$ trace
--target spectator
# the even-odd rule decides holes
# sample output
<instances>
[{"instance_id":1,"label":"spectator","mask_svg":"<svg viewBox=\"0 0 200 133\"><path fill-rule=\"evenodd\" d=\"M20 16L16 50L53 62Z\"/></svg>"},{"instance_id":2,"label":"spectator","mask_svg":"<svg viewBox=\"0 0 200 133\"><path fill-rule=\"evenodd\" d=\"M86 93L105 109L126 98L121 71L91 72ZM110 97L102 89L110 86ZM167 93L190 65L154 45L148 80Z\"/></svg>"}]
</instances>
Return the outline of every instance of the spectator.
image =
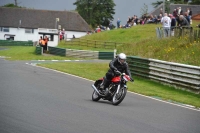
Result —
<instances>
[{"instance_id":1,"label":"spectator","mask_svg":"<svg viewBox=\"0 0 200 133\"><path fill-rule=\"evenodd\" d=\"M44 51L47 51L48 43L49 40L46 35L44 38L45 45L44 46Z\"/></svg>"},{"instance_id":2,"label":"spectator","mask_svg":"<svg viewBox=\"0 0 200 133\"><path fill-rule=\"evenodd\" d=\"M182 15L180 15L179 18L179 25L177 26L189 26L189 24L186 18Z\"/></svg>"},{"instance_id":3,"label":"spectator","mask_svg":"<svg viewBox=\"0 0 200 133\"><path fill-rule=\"evenodd\" d=\"M162 14L160 14L157 18L157 23L160 23L162 18Z\"/></svg>"},{"instance_id":4,"label":"spectator","mask_svg":"<svg viewBox=\"0 0 200 133\"><path fill-rule=\"evenodd\" d=\"M138 18L139 17L135 16L134 23L136 23L137 26L138 23Z\"/></svg>"},{"instance_id":5,"label":"spectator","mask_svg":"<svg viewBox=\"0 0 200 133\"><path fill-rule=\"evenodd\" d=\"M113 26L112 22L110 22L109 27L111 30L113 27Z\"/></svg>"},{"instance_id":6,"label":"spectator","mask_svg":"<svg viewBox=\"0 0 200 133\"><path fill-rule=\"evenodd\" d=\"M177 11L178 10L174 9L173 14L173 15L177 20L178 16Z\"/></svg>"},{"instance_id":7,"label":"spectator","mask_svg":"<svg viewBox=\"0 0 200 133\"><path fill-rule=\"evenodd\" d=\"M65 37L65 29L63 29L61 33L62 34L62 38L64 41Z\"/></svg>"},{"instance_id":8,"label":"spectator","mask_svg":"<svg viewBox=\"0 0 200 133\"><path fill-rule=\"evenodd\" d=\"M101 32L101 30L99 26L98 25L95 31L97 33Z\"/></svg>"},{"instance_id":9,"label":"spectator","mask_svg":"<svg viewBox=\"0 0 200 133\"><path fill-rule=\"evenodd\" d=\"M43 49L43 53L44 51L45 47L44 49L45 45L45 40L41 37L43 36L40 36L39 43L39 44Z\"/></svg>"},{"instance_id":10,"label":"spectator","mask_svg":"<svg viewBox=\"0 0 200 133\"><path fill-rule=\"evenodd\" d=\"M187 20L190 25L190 19L187 11L186 13L185 11L184 16Z\"/></svg>"},{"instance_id":11,"label":"spectator","mask_svg":"<svg viewBox=\"0 0 200 133\"><path fill-rule=\"evenodd\" d=\"M183 11L180 6L178 9L178 16L183 15Z\"/></svg>"},{"instance_id":12,"label":"spectator","mask_svg":"<svg viewBox=\"0 0 200 133\"><path fill-rule=\"evenodd\" d=\"M174 29L176 25L176 18L171 14L169 14L169 16L171 19L171 36L174 36Z\"/></svg>"},{"instance_id":13,"label":"spectator","mask_svg":"<svg viewBox=\"0 0 200 133\"><path fill-rule=\"evenodd\" d=\"M63 39L62 32L63 31L59 30L59 35L60 41Z\"/></svg>"},{"instance_id":14,"label":"spectator","mask_svg":"<svg viewBox=\"0 0 200 133\"><path fill-rule=\"evenodd\" d=\"M192 11L190 7L189 9L189 14L188 14L191 21L192 15Z\"/></svg>"},{"instance_id":15,"label":"spectator","mask_svg":"<svg viewBox=\"0 0 200 133\"><path fill-rule=\"evenodd\" d=\"M100 24L100 29L104 31L106 30L106 27L105 27L101 25Z\"/></svg>"},{"instance_id":16,"label":"spectator","mask_svg":"<svg viewBox=\"0 0 200 133\"><path fill-rule=\"evenodd\" d=\"M117 28L120 28L120 24L121 22L119 18L118 17L117 24Z\"/></svg>"},{"instance_id":17,"label":"spectator","mask_svg":"<svg viewBox=\"0 0 200 133\"><path fill-rule=\"evenodd\" d=\"M73 38L75 38L75 35L73 35Z\"/></svg>"},{"instance_id":18,"label":"spectator","mask_svg":"<svg viewBox=\"0 0 200 133\"><path fill-rule=\"evenodd\" d=\"M42 36L40 36L39 43L40 46L42 46L42 40L43 40Z\"/></svg>"},{"instance_id":19,"label":"spectator","mask_svg":"<svg viewBox=\"0 0 200 133\"><path fill-rule=\"evenodd\" d=\"M171 24L171 20L167 15L167 13L165 13L163 18L161 20L162 25L163 23L164 37L166 37L170 36L170 30Z\"/></svg>"}]
</instances>

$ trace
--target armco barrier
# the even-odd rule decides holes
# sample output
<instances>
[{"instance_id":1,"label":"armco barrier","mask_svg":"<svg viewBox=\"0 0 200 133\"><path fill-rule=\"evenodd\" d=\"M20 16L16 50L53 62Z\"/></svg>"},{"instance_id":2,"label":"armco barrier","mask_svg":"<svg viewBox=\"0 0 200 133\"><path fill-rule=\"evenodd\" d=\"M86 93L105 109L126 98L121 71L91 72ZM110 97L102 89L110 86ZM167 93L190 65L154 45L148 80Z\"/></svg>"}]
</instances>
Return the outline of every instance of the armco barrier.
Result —
<instances>
[{"instance_id":1,"label":"armco barrier","mask_svg":"<svg viewBox=\"0 0 200 133\"><path fill-rule=\"evenodd\" d=\"M112 60L114 57L114 52L99 52L99 59L103 59Z\"/></svg>"},{"instance_id":2,"label":"armco barrier","mask_svg":"<svg viewBox=\"0 0 200 133\"><path fill-rule=\"evenodd\" d=\"M6 40L0 40L0 46L33 46L33 42L31 41L20 41Z\"/></svg>"},{"instance_id":3,"label":"armco barrier","mask_svg":"<svg viewBox=\"0 0 200 133\"><path fill-rule=\"evenodd\" d=\"M132 57L128 57L127 61L129 64L130 69L134 76L135 75L136 75L151 79L161 82L163 82L174 86L180 88L186 89L192 91L196 93L200 93L200 67L188 65L181 64L163 61L152 59L148 59L136 57L130 56Z\"/></svg>"},{"instance_id":4,"label":"armco barrier","mask_svg":"<svg viewBox=\"0 0 200 133\"><path fill-rule=\"evenodd\" d=\"M35 54L40 55L44 54L43 53L43 47L37 46L36 45Z\"/></svg>"},{"instance_id":5,"label":"armco barrier","mask_svg":"<svg viewBox=\"0 0 200 133\"><path fill-rule=\"evenodd\" d=\"M116 52L103 52L95 51L83 50L67 49L60 48L54 47L50 47L48 46L49 53L55 55L65 56L72 57L84 58L95 59L100 59L111 60L113 59L115 54L114 53Z\"/></svg>"},{"instance_id":6,"label":"armco barrier","mask_svg":"<svg viewBox=\"0 0 200 133\"><path fill-rule=\"evenodd\" d=\"M62 56L66 56L66 49L61 48L53 47L48 46L48 49L50 54Z\"/></svg>"}]
</instances>

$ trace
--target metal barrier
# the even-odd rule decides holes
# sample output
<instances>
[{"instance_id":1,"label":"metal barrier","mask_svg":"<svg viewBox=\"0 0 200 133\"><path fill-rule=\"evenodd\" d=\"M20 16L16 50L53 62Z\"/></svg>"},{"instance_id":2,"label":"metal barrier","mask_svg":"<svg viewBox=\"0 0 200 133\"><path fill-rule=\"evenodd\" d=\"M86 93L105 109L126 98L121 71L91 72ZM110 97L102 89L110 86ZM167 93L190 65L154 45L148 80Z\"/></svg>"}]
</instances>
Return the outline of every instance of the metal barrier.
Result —
<instances>
[{"instance_id":1,"label":"metal barrier","mask_svg":"<svg viewBox=\"0 0 200 133\"><path fill-rule=\"evenodd\" d=\"M0 40L0 46L33 46L33 42L31 41L20 41L6 40Z\"/></svg>"},{"instance_id":2,"label":"metal barrier","mask_svg":"<svg viewBox=\"0 0 200 133\"><path fill-rule=\"evenodd\" d=\"M48 53L54 55L64 56L73 57L81 58L96 59L100 59L111 60L115 57L116 53L116 50L115 50L112 52L105 52L95 51L83 50L67 49L55 47L52 47L48 46ZM36 53L39 53L37 49L37 46L36 49Z\"/></svg>"},{"instance_id":3,"label":"metal barrier","mask_svg":"<svg viewBox=\"0 0 200 133\"><path fill-rule=\"evenodd\" d=\"M36 45L35 54L39 55L43 55L43 47L37 46Z\"/></svg>"},{"instance_id":4,"label":"metal barrier","mask_svg":"<svg viewBox=\"0 0 200 133\"><path fill-rule=\"evenodd\" d=\"M185 89L199 94L200 92L200 67L188 65L181 64L163 61L152 59L148 59L131 56L132 57L128 57L127 61L129 64L130 69L134 76L135 75L136 75L151 79L161 82L166 83L170 85L172 85L176 87Z\"/></svg>"}]
</instances>

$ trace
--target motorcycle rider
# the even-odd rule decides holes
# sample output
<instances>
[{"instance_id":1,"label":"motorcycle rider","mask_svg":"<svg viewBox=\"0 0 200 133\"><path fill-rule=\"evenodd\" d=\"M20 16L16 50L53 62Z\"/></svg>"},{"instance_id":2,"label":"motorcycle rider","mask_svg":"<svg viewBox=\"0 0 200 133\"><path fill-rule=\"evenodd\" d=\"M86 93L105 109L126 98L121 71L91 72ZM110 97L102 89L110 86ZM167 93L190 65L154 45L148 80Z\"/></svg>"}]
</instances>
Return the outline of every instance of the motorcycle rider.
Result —
<instances>
[{"instance_id":1,"label":"motorcycle rider","mask_svg":"<svg viewBox=\"0 0 200 133\"><path fill-rule=\"evenodd\" d=\"M124 73L128 75L129 75L129 78L130 76L132 83L134 80L132 78L131 73L129 69L128 64L126 61L126 55L124 53L120 53L117 57L116 55L116 59L115 57L109 64L110 69L109 69L104 78L103 84L101 88L103 89L101 90L107 90L105 89L109 86L110 82L114 76L118 76L122 73Z\"/></svg>"}]
</instances>

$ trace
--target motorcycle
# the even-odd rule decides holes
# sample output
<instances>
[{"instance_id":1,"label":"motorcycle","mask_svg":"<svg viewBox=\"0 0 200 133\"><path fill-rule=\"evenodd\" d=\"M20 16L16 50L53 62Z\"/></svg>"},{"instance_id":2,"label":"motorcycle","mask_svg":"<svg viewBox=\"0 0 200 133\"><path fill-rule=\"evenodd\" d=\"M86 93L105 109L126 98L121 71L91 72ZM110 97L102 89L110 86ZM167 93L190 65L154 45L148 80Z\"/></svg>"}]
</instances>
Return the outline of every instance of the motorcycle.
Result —
<instances>
[{"instance_id":1,"label":"motorcycle","mask_svg":"<svg viewBox=\"0 0 200 133\"><path fill-rule=\"evenodd\" d=\"M101 99L111 101L113 105L117 105L121 103L125 97L128 89L126 84L129 80L130 81L134 82L133 81L129 76L124 73L122 73L118 71L119 75L120 76L116 76L111 80L109 85L107 89L106 87L106 90L103 90L101 89L103 85L104 79L104 78L99 79L95 81L95 82L92 86L92 87L94 90L92 96L92 100L95 101L99 101Z\"/></svg>"}]
</instances>

